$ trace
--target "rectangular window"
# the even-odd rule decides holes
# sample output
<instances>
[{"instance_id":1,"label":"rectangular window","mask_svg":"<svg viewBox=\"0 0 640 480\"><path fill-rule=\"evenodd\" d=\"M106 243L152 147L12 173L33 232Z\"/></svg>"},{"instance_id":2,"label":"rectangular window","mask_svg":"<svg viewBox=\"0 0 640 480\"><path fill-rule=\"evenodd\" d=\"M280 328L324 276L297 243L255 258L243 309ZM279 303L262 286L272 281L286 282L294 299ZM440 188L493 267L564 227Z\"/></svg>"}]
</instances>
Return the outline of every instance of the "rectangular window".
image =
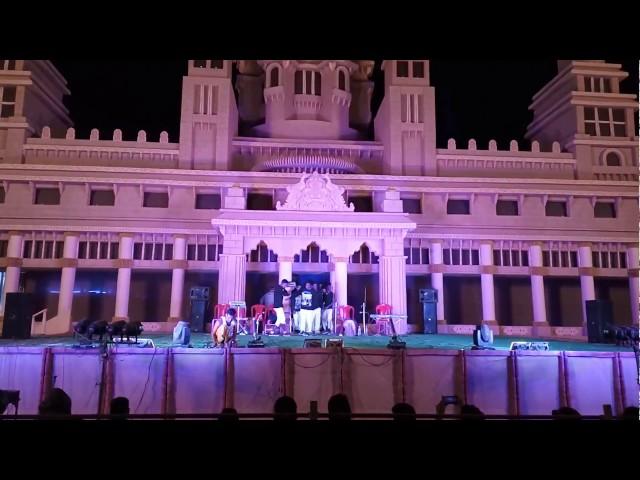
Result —
<instances>
[{"instance_id":1,"label":"rectangular window","mask_svg":"<svg viewBox=\"0 0 640 480\"><path fill-rule=\"evenodd\" d=\"M55 249L54 256L57 260L58 259L63 257L64 243L63 241L56 241L55 244Z\"/></svg>"},{"instance_id":2,"label":"rectangular window","mask_svg":"<svg viewBox=\"0 0 640 480\"><path fill-rule=\"evenodd\" d=\"M610 264L611 268L618 268L618 252L611 252L610 257Z\"/></svg>"},{"instance_id":3,"label":"rectangular window","mask_svg":"<svg viewBox=\"0 0 640 480\"><path fill-rule=\"evenodd\" d=\"M427 248L422 248L422 264L429 264L430 262L429 249Z\"/></svg>"},{"instance_id":4,"label":"rectangular window","mask_svg":"<svg viewBox=\"0 0 640 480\"><path fill-rule=\"evenodd\" d=\"M0 86L0 118L4 118L13 117L15 113L16 93L16 86L8 86Z\"/></svg>"},{"instance_id":5,"label":"rectangular window","mask_svg":"<svg viewBox=\"0 0 640 480\"><path fill-rule=\"evenodd\" d=\"M624 252L619 252L619 268L627 268L626 255Z\"/></svg>"},{"instance_id":6,"label":"rectangular window","mask_svg":"<svg viewBox=\"0 0 640 480\"><path fill-rule=\"evenodd\" d=\"M577 267L578 265L578 261L577 252L575 251L571 251L569 252L570 256L570 266L573 267Z\"/></svg>"},{"instance_id":7,"label":"rectangular window","mask_svg":"<svg viewBox=\"0 0 640 480\"><path fill-rule=\"evenodd\" d=\"M585 92L590 92L611 93L611 88L610 79L606 78L598 77L584 77L585 85Z\"/></svg>"},{"instance_id":8,"label":"rectangular window","mask_svg":"<svg viewBox=\"0 0 640 480\"><path fill-rule=\"evenodd\" d=\"M206 60L194 60L194 67L197 68L206 68Z\"/></svg>"},{"instance_id":9,"label":"rectangular window","mask_svg":"<svg viewBox=\"0 0 640 480\"><path fill-rule=\"evenodd\" d=\"M585 132L589 135L596 136L612 136L621 137L626 135L626 124L624 111L623 109L584 107Z\"/></svg>"},{"instance_id":10,"label":"rectangular window","mask_svg":"<svg viewBox=\"0 0 640 480\"><path fill-rule=\"evenodd\" d=\"M119 243L117 242L111 242L110 253L110 259L117 259L119 254Z\"/></svg>"},{"instance_id":11,"label":"rectangular window","mask_svg":"<svg viewBox=\"0 0 640 480\"><path fill-rule=\"evenodd\" d=\"M567 206L565 201L548 201L545 206L545 212L546 216L561 217L567 217Z\"/></svg>"},{"instance_id":12,"label":"rectangular window","mask_svg":"<svg viewBox=\"0 0 640 480\"><path fill-rule=\"evenodd\" d=\"M471 255L472 265L478 265L480 264L479 259L479 250L475 249L474 249L471 251Z\"/></svg>"},{"instance_id":13,"label":"rectangular window","mask_svg":"<svg viewBox=\"0 0 640 480\"><path fill-rule=\"evenodd\" d=\"M156 242L155 247L153 254L153 260L163 260L163 244L161 243L157 243Z\"/></svg>"},{"instance_id":14,"label":"rectangular window","mask_svg":"<svg viewBox=\"0 0 640 480\"><path fill-rule=\"evenodd\" d=\"M3 258L7 256L8 242L9 241L4 240L0 240L0 258Z\"/></svg>"},{"instance_id":15,"label":"rectangular window","mask_svg":"<svg viewBox=\"0 0 640 480\"><path fill-rule=\"evenodd\" d=\"M90 205L95 206L113 206L115 203L115 196L113 190L92 190L90 194Z\"/></svg>"},{"instance_id":16,"label":"rectangular window","mask_svg":"<svg viewBox=\"0 0 640 480\"><path fill-rule=\"evenodd\" d=\"M616 218L616 211L614 202L596 202L594 208L594 218Z\"/></svg>"},{"instance_id":17,"label":"rectangular window","mask_svg":"<svg viewBox=\"0 0 640 480\"><path fill-rule=\"evenodd\" d=\"M0 187L0 203L4 203L5 201L5 191L4 187Z\"/></svg>"},{"instance_id":18,"label":"rectangular window","mask_svg":"<svg viewBox=\"0 0 640 480\"><path fill-rule=\"evenodd\" d=\"M143 207L160 208L168 208L168 193L164 192L144 192Z\"/></svg>"},{"instance_id":19,"label":"rectangular window","mask_svg":"<svg viewBox=\"0 0 640 480\"><path fill-rule=\"evenodd\" d=\"M355 208L355 212L373 212L373 204L371 196L357 196L353 197L349 197L347 203L348 204L353 203Z\"/></svg>"},{"instance_id":20,"label":"rectangular window","mask_svg":"<svg viewBox=\"0 0 640 480\"><path fill-rule=\"evenodd\" d=\"M451 265L451 249L447 248L446 248L444 249L443 250L443 263L446 265Z\"/></svg>"},{"instance_id":21,"label":"rectangular window","mask_svg":"<svg viewBox=\"0 0 640 480\"><path fill-rule=\"evenodd\" d=\"M60 205L60 192L58 188L37 188L35 198L35 204L42 205Z\"/></svg>"},{"instance_id":22,"label":"rectangular window","mask_svg":"<svg viewBox=\"0 0 640 480\"><path fill-rule=\"evenodd\" d=\"M273 196L269 194L255 193L248 193L247 198L247 210L274 210Z\"/></svg>"},{"instance_id":23,"label":"rectangular window","mask_svg":"<svg viewBox=\"0 0 640 480\"><path fill-rule=\"evenodd\" d=\"M414 61L413 64L413 77L416 78L424 78L424 62L420 61Z\"/></svg>"},{"instance_id":24,"label":"rectangular window","mask_svg":"<svg viewBox=\"0 0 640 480\"><path fill-rule=\"evenodd\" d=\"M469 200L457 199L449 199L447 203L447 214L466 215L470 215L470 204Z\"/></svg>"},{"instance_id":25,"label":"rectangular window","mask_svg":"<svg viewBox=\"0 0 640 480\"><path fill-rule=\"evenodd\" d=\"M210 60L210 68L215 69L223 69L223 60Z\"/></svg>"},{"instance_id":26,"label":"rectangular window","mask_svg":"<svg viewBox=\"0 0 640 480\"><path fill-rule=\"evenodd\" d=\"M470 254L469 250L465 249L460 253L462 253L461 264L464 265L470 265Z\"/></svg>"},{"instance_id":27,"label":"rectangular window","mask_svg":"<svg viewBox=\"0 0 640 480\"><path fill-rule=\"evenodd\" d=\"M518 208L518 202L513 200L498 200L496 204L496 214L500 216L515 216L519 215Z\"/></svg>"},{"instance_id":28,"label":"rectangular window","mask_svg":"<svg viewBox=\"0 0 640 480\"><path fill-rule=\"evenodd\" d=\"M493 253L493 264L497 266L503 265L502 264L500 250L495 250L494 248Z\"/></svg>"},{"instance_id":29,"label":"rectangular window","mask_svg":"<svg viewBox=\"0 0 640 480\"><path fill-rule=\"evenodd\" d=\"M397 61L396 66L396 75L397 77L406 78L409 76L409 65L408 61Z\"/></svg>"},{"instance_id":30,"label":"rectangular window","mask_svg":"<svg viewBox=\"0 0 640 480\"><path fill-rule=\"evenodd\" d=\"M135 244L134 242L133 254L133 258L136 260L141 260L143 257L143 244L140 242L136 242Z\"/></svg>"},{"instance_id":31,"label":"rectangular window","mask_svg":"<svg viewBox=\"0 0 640 480\"><path fill-rule=\"evenodd\" d=\"M220 209L221 205L221 198L220 194L196 194L195 209Z\"/></svg>"},{"instance_id":32,"label":"rectangular window","mask_svg":"<svg viewBox=\"0 0 640 480\"><path fill-rule=\"evenodd\" d=\"M520 266L520 251L518 250L512 250L511 253L511 265L514 266Z\"/></svg>"},{"instance_id":33,"label":"rectangular window","mask_svg":"<svg viewBox=\"0 0 640 480\"><path fill-rule=\"evenodd\" d=\"M403 212L413 214L421 214L421 199L402 199L403 205Z\"/></svg>"},{"instance_id":34,"label":"rectangular window","mask_svg":"<svg viewBox=\"0 0 640 480\"><path fill-rule=\"evenodd\" d=\"M596 251L592 252L592 266L595 268L600 268L600 256L599 252L594 252Z\"/></svg>"},{"instance_id":35,"label":"rectangular window","mask_svg":"<svg viewBox=\"0 0 640 480\"><path fill-rule=\"evenodd\" d=\"M452 260L452 264L455 265L460 265L461 261L460 256L460 250L458 249L452 249L451 252Z\"/></svg>"},{"instance_id":36,"label":"rectangular window","mask_svg":"<svg viewBox=\"0 0 640 480\"><path fill-rule=\"evenodd\" d=\"M564 268L568 268L570 267L569 258L569 252L567 251L562 251L560 252L561 258L561 266Z\"/></svg>"},{"instance_id":37,"label":"rectangular window","mask_svg":"<svg viewBox=\"0 0 640 480\"><path fill-rule=\"evenodd\" d=\"M88 255L90 259L98 259L98 242L92 241L94 242L89 242L89 248Z\"/></svg>"},{"instance_id":38,"label":"rectangular window","mask_svg":"<svg viewBox=\"0 0 640 480\"><path fill-rule=\"evenodd\" d=\"M551 266L550 261L550 255L548 250L545 250L542 252L543 266L548 267L550 267Z\"/></svg>"}]
</instances>

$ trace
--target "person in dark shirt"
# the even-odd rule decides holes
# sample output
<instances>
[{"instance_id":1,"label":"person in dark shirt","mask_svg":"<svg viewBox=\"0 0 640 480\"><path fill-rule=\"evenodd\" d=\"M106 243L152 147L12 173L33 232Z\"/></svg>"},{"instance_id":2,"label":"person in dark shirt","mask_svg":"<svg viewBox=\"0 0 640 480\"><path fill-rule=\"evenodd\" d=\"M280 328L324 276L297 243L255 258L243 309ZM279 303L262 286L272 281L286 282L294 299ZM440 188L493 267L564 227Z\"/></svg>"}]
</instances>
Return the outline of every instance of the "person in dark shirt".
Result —
<instances>
[{"instance_id":1,"label":"person in dark shirt","mask_svg":"<svg viewBox=\"0 0 640 480\"><path fill-rule=\"evenodd\" d=\"M324 329L324 333L327 334L332 333L334 328L333 317L333 311L334 295L332 291L331 284L327 284L323 290L323 294L322 327Z\"/></svg>"},{"instance_id":2,"label":"person in dark shirt","mask_svg":"<svg viewBox=\"0 0 640 480\"><path fill-rule=\"evenodd\" d=\"M289 281L285 279L282 279L279 285L276 286L274 292L274 303L273 307L276 314L276 320L275 325L277 329L279 329L286 324L286 318L284 308L284 301L285 297L290 297L291 293L287 289Z\"/></svg>"},{"instance_id":3,"label":"person in dark shirt","mask_svg":"<svg viewBox=\"0 0 640 480\"><path fill-rule=\"evenodd\" d=\"M312 333L317 335L320 331L321 323L321 311L323 300L323 296L322 291L318 288L318 284L314 284L312 294L312 306L313 310Z\"/></svg>"},{"instance_id":4,"label":"person in dark shirt","mask_svg":"<svg viewBox=\"0 0 640 480\"><path fill-rule=\"evenodd\" d=\"M293 290L290 298L293 321L293 330L295 333L299 333L301 329L300 326L301 294L302 290L302 285L297 285L295 289Z\"/></svg>"},{"instance_id":5,"label":"person in dark shirt","mask_svg":"<svg viewBox=\"0 0 640 480\"><path fill-rule=\"evenodd\" d=\"M301 301L300 302L301 307L300 314L300 329L302 335L307 335L311 333L313 329L314 306L313 301L315 295L310 282L306 282L304 288L300 294Z\"/></svg>"}]
</instances>

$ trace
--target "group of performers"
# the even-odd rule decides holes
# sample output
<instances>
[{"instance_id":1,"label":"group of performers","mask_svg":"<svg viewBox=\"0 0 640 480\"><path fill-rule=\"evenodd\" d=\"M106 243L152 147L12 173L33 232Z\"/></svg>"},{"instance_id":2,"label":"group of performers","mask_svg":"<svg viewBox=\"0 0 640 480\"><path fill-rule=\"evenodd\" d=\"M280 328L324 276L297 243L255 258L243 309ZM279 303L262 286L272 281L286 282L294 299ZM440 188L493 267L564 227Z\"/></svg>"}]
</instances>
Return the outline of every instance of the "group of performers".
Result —
<instances>
[{"instance_id":1,"label":"group of performers","mask_svg":"<svg viewBox=\"0 0 640 480\"><path fill-rule=\"evenodd\" d=\"M306 281L302 286L284 279L275 288L273 292L273 310L275 314L274 322L276 333L283 336L287 322L287 310L291 315L291 333L305 336L322 334L327 335L334 333L334 315L335 307L334 295L330 284L320 285ZM223 317L212 320L211 336L215 346L235 346L238 332L237 310L229 307ZM351 325L345 325L347 335L352 330ZM264 322L271 322L267 317Z\"/></svg>"}]
</instances>

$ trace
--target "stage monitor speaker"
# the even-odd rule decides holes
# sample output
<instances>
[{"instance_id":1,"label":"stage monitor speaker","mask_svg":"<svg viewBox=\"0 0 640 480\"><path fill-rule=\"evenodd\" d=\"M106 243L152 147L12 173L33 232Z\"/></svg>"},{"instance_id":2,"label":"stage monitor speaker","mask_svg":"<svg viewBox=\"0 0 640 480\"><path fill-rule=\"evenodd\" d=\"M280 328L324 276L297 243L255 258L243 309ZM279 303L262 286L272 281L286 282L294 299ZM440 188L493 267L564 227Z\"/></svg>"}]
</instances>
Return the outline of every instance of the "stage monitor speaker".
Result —
<instances>
[{"instance_id":1,"label":"stage monitor speaker","mask_svg":"<svg viewBox=\"0 0 640 480\"><path fill-rule=\"evenodd\" d=\"M613 325L613 312L611 302L606 300L588 300L586 303L587 325L588 343L603 343L606 341L605 334L605 330L608 325Z\"/></svg>"},{"instance_id":2,"label":"stage monitor speaker","mask_svg":"<svg viewBox=\"0 0 640 480\"><path fill-rule=\"evenodd\" d=\"M437 303L430 303L423 303L423 326L424 334L437 334Z\"/></svg>"},{"instance_id":3,"label":"stage monitor speaker","mask_svg":"<svg viewBox=\"0 0 640 480\"><path fill-rule=\"evenodd\" d=\"M437 303L438 299L437 298L437 290L435 289L420 289L419 294L420 302L423 303Z\"/></svg>"},{"instance_id":4,"label":"stage monitor speaker","mask_svg":"<svg viewBox=\"0 0 640 480\"><path fill-rule=\"evenodd\" d=\"M197 287L192 287L190 291L190 298L193 300L208 300L209 298L209 294L210 290L209 287L195 286Z\"/></svg>"},{"instance_id":5,"label":"stage monitor speaker","mask_svg":"<svg viewBox=\"0 0 640 480\"><path fill-rule=\"evenodd\" d=\"M31 328L32 316L36 311L36 304L35 296L27 293L6 293L5 308L2 335L2 339L27 339L31 337Z\"/></svg>"},{"instance_id":6,"label":"stage monitor speaker","mask_svg":"<svg viewBox=\"0 0 640 480\"><path fill-rule=\"evenodd\" d=\"M203 332L204 330L206 309L207 307L207 300L192 300L191 304L190 327L192 332Z\"/></svg>"}]
</instances>

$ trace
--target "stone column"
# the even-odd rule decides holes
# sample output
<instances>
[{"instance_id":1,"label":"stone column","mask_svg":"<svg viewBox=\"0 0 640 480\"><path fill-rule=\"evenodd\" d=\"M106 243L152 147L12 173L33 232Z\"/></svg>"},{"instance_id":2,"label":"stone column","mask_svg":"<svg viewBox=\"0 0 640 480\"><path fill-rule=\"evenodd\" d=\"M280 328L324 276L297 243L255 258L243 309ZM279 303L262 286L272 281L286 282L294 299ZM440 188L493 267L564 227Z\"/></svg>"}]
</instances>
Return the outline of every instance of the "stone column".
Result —
<instances>
[{"instance_id":1,"label":"stone column","mask_svg":"<svg viewBox=\"0 0 640 480\"><path fill-rule=\"evenodd\" d=\"M384 239L383 255L379 259L379 273L380 303L392 305L392 314L397 315L406 315L407 311L406 307L407 303L406 276L406 258L404 255L404 238ZM394 323L398 334L406 334L407 330L407 321L395 319Z\"/></svg>"},{"instance_id":2,"label":"stone column","mask_svg":"<svg viewBox=\"0 0 640 480\"><path fill-rule=\"evenodd\" d=\"M348 304L347 299L348 271L347 267L348 265L348 257L333 257L334 268L333 281L332 285L335 297L335 301L338 306L343 306ZM355 305L353 309L356 309Z\"/></svg>"},{"instance_id":3,"label":"stone column","mask_svg":"<svg viewBox=\"0 0 640 480\"><path fill-rule=\"evenodd\" d=\"M170 314L167 322L176 322L183 320L182 315L182 305L184 286L185 271L187 267L186 252L186 236L182 235L175 235L173 243L172 276L170 307Z\"/></svg>"},{"instance_id":4,"label":"stone column","mask_svg":"<svg viewBox=\"0 0 640 480\"><path fill-rule=\"evenodd\" d=\"M288 256L284 256L278 255L278 260L279 274L277 282L279 284L281 280L285 279L290 282L292 281L292 277L293 257Z\"/></svg>"},{"instance_id":5,"label":"stone column","mask_svg":"<svg viewBox=\"0 0 640 480\"><path fill-rule=\"evenodd\" d=\"M131 272L133 265L133 234L127 233L120 234L119 253L119 257L117 261L118 269L117 285L115 311L113 321L123 320L128 321L128 310L130 294L130 286Z\"/></svg>"},{"instance_id":6,"label":"stone column","mask_svg":"<svg viewBox=\"0 0 640 480\"><path fill-rule=\"evenodd\" d=\"M64 241L61 276L58 303L58 310L56 320L58 327L64 331L69 331L71 324L71 315L76 272L78 260L77 261L78 243L78 234L67 232L64 237Z\"/></svg>"},{"instance_id":7,"label":"stone column","mask_svg":"<svg viewBox=\"0 0 640 480\"><path fill-rule=\"evenodd\" d=\"M24 234L20 232L11 231L9 235L6 263L5 280L4 289L0 303L0 318L4 318L4 311L7 293L14 293L19 291L20 274L22 263L23 244Z\"/></svg>"},{"instance_id":8,"label":"stone column","mask_svg":"<svg viewBox=\"0 0 640 480\"><path fill-rule=\"evenodd\" d=\"M440 240L432 240L430 248L430 257L431 287L437 291L437 320L439 325L446 325L444 305L445 300L444 293L443 270L443 242Z\"/></svg>"},{"instance_id":9,"label":"stone column","mask_svg":"<svg viewBox=\"0 0 640 480\"><path fill-rule=\"evenodd\" d=\"M582 313L584 333L586 335L587 320L586 307L586 301L595 299L595 287L593 274L592 255L591 243L580 243L578 249L578 267L581 287Z\"/></svg>"},{"instance_id":10,"label":"stone column","mask_svg":"<svg viewBox=\"0 0 640 480\"><path fill-rule=\"evenodd\" d=\"M637 245L627 247L627 261L631 307L632 325L638 326L639 322L639 263L639 250Z\"/></svg>"},{"instance_id":11,"label":"stone column","mask_svg":"<svg viewBox=\"0 0 640 480\"><path fill-rule=\"evenodd\" d=\"M233 301L245 301L246 273L246 255L243 249L244 238L232 235L224 235L223 254L220 254L220 262L218 285L218 304L227 304Z\"/></svg>"},{"instance_id":12,"label":"stone column","mask_svg":"<svg viewBox=\"0 0 640 480\"><path fill-rule=\"evenodd\" d=\"M496 319L495 310L494 275L495 271L493 264L493 245L491 241L483 241L480 245L480 258L481 280L482 302L482 314L483 322L492 327L495 334L500 333Z\"/></svg>"},{"instance_id":13,"label":"stone column","mask_svg":"<svg viewBox=\"0 0 640 480\"><path fill-rule=\"evenodd\" d=\"M542 253L542 245L538 242L533 242L529 248L529 266L531 282L533 317L533 336L551 336L551 329L547 320L544 284L544 273Z\"/></svg>"}]
</instances>

